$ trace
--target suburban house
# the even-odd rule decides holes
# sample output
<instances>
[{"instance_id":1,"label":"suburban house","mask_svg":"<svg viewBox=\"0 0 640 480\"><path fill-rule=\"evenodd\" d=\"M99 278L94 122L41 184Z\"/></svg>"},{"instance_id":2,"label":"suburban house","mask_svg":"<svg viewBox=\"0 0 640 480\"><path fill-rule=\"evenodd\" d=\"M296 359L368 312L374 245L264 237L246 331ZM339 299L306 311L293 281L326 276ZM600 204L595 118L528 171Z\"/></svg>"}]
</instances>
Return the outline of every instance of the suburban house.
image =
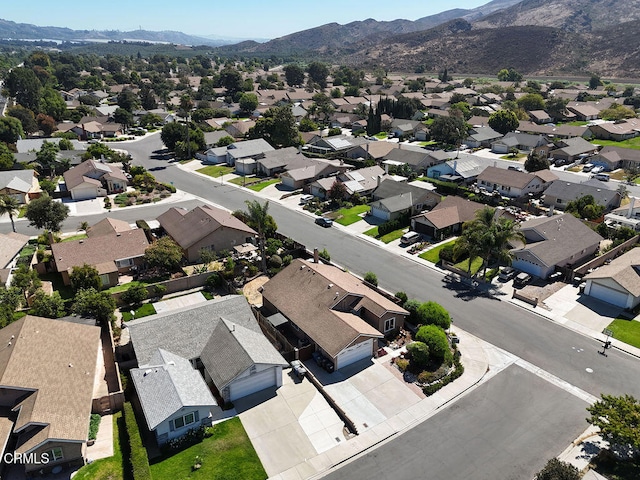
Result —
<instances>
[{"instance_id":1,"label":"suburban house","mask_svg":"<svg viewBox=\"0 0 640 480\"><path fill-rule=\"evenodd\" d=\"M395 137L412 137L419 141L423 141L427 140L427 128L425 124L420 121L404 119L393 119L391 126L391 131Z\"/></svg>"},{"instance_id":2,"label":"suburban house","mask_svg":"<svg viewBox=\"0 0 640 480\"><path fill-rule=\"evenodd\" d=\"M595 254L603 238L571 214L545 216L521 223L520 230L524 235L526 240L525 246L518 246L512 250L513 257L512 266L517 269L535 276L545 279L558 268L569 268L582 264Z\"/></svg>"},{"instance_id":3,"label":"suburban house","mask_svg":"<svg viewBox=\"0 0 640 480\"><path fill-rule=\"evenodd\" d=\"M596 204L605 206L606 210L610 210L620 206L621 196L618 191L609 189L601 182L597 180L592 180L582 183L569 182L562 180L555 180L546 189L543 196L543 201L545 206L558 208L564 210L569 202L577 200L582 197L590 195L594 198Z\"/></svg>"},{"instance_id":4,"label":"suburban house","mask_svg":"<svg viewBox=\"0 0 640 480\"><path fill-rule=\"evenodd\" d=\"M631 197L628 205L623 207L618 208L605 215L605 221L608 225L616 227L624 226L640 232L640 198Z\"/></svg>"},{"instance_id":5,"label":"suburban house","mask_svg":"<svg viewBox=\"0 0 640 480\"><path fill-rule=\"evenodd\" d=\"M308 164L311 160L303 155L296 147L287 147L281 149L265 152L262 157L256 160L256 173L267 176L273 176L286 170L299 168Z\"/></svg>"},{"instance_id":6,"label":"suburban house","mask_svg":"<svg viewBox=\"0 0 640 480\"><path fill-rule=\"evenodd\" d=\"M442 163L450 158L451 154L441 150L435 151L428 151L424 149L410 148L402 147L404 148L396 148L390 151L384 158L386 160L390 160L401 164L405 164L412 168L410 169L418 174L422 174L430 167Z\"/></svg>"},{"instance_id":7,"label":"suburban house","mask_svg":"<svg viewBox=\"0 0 640 480\"><path fill-rule=\"evenodd\" d=\"M548 170L544 170L531 173L517 171L490 166L484 169L477 179L477 186L491 193L496 192L503 196L513 198L518 198L530 194L541 194L552 181L557 180L557 176Z\"/></svg>"},{"instance_id":8,"label":"suburban house","mask_svg":"<svg viewBox=\"0 0 640 480\"><path fill-rule=\"evenodd\" d=\"M575 103L571 103L567 105L567 110L575 115L578 120L583 121L594 120L600 117L600 110L592 105L586 104Z\"/></svg>"},{"instance_id":9,"label":"suburban house","mask_svg":"<svg viewBox=\"0 0 640 480\"><path fill-rule=\"evenodd\" d=\"M378 161L380 161L385 158L392 151L398 149L399 144L390 142L380 141L371 141L355 147L348 151L347 156L352 159L368 159Z\"/></svg>"},{"instance_id":10,"label":"suburban house","mask_svg":"<svg viewBox=\"0 0 640 480\"><path fill-rule=\"evenodd\" d=\"M280 175L282 186L292 190L299 189L319 179L328 177L338 173L347 171L351 166L343 163L342 161L337 160L307 159L306 165L296 168L287 170Z\"/></svg>"},{"instance_id":11,"label":"suburban house","mask_svg":"<svg viewBox=\"0 0 640 480\"><path fill-rule=\"evenodd\" d=\"M189 430L204 425L210 425L212 412L220 409L202 375L192 365L189 360L159 347L146 364L129 371L149 430L155 433L158 444L162 445L168 441L183 435Z\"/></svg>"},{"instance_id":12,"label":"suburban house","mask_svg":"<svg viewBox=\"0 0 640 480\"><path fill-rule=\"evenodd\" d=\"M477 148L481 147L490 148L491 143L500 139L504 136L488 126L482 126L480 127L472 127L469 131L469 136L464 140L464 144L471 148Z\"/></svg>"},{"instance_id":13,"label":"suburban house","mask_svg":"<svg viewBox=\"0 0 640 480\"><path fill-rule=\"evenodd\" d=\"M542 135L534 135L523 133L509 132L502 138L491 143L491 151L494 153L498 153L507 154L513 149L527 152L549 143L548 139Z\"/></svg>"},{"instance_id":14,"label":"suburban house","mask_svg":"<svg viewBox=\"0 0 640 480\"><path fill-rule=\"evenodd\" d=\"M380 184L372 193L371 214L375 217L386 221L395 219L406 213L413 215L432 208L440 202L441 196L435 192L387 178L380 182Z\"/></svg>"},{"instance_id":15,"label":"suburban house","mask_svg":"<svg viewBox=\"0 0 640 480\"><path fill-rule=\"evenodd\" d=\"M228 134L234 138L244 138L248 133L251 128L255 126L256 122L251 120L247 120L249 121L245 121L235 122L230 124L224 129Z\"/></svg>"},{"instance_id":16,"label":"suburban house","mask_svg":"<svg viewBox=\"0 0 640 480\"><path fill-rule=\"evenodd\" d=\"M104 372L98 366L101 347L99 327L28 315L0 329L0 454L10 453L21 454L25 460L24 471L27 476L48 473L57 468L79 467L85 464L90 417L95 390ZM48 455L48 463L44 463L44 455Z\"/></svg>"},{"instance_id":17,"label":"suburban house","mask_svg":"<svg viewBox=\"0 0 640 480\"><path fill-rule=\"evenodd\" d=\"M172 207L157 218L160 225L169 236L182 248L185 258L192 263L200 260L200 250L205 249L212 251L230 250L239 245L252 242L257 233L240 220L227 211L207 205L202 205L188 211L182 208Z\"/></svg>"},{"instance_id":18,"label":"suburban house","mask_svg":"<svg viewBox=\"0 0 640 480\"><path fill-rule=\"evenodd\" d=\"M15 268L18 255L22 249L29 241L29 236L13 232L10 232L6 234L0 234L0 286L9 286L7 285L12 268Z\"/></svg>"},{"instance_id":19,"label":"suburban house","mask_svg":"<svg viewBox=\"0 0 640 480\"><path fill-rule=\"evenodd\" d=\"M27 204L31 199L38 198L42 193L35 170L9 170L7 171L0 171L0 195L6 195L16 199L22 204Z\"/></svg>"},{"instance_id":20,"label":"suburban house","mask_svg":"<svg viewBox=\"0 0 640 480\"><path fill-rule=\"evenodd\" d=\"M268 388L279 388L282 384L282 368L287 367L287 363L263 334L244 296L232 295L165 313L148 316L128 323L132 345L140 370L145 370L162 356L162 361L170 361L169 355L162 353L159 349L188 361L193 368L201 371L206 384L218 402L230 402ZM161 423L169 427L169 431L158 432L160 442L170 437L170 424L173 419L174 427L183 428L181 422L175 423L175 415L168 411ZM216 408L214 404L205 402L203 393L199 391L199 400L191 402L193 409L208 406ZM184 362L176 362L177 370L161 376L171 375L180 382L189 382L188 378L177 378L178 371L185 368ZM206 421L208 416L201 412L199 422ZM167 437L161 437L165 432Z\"/></svg>"},{"instance_id":21,"label":"suburban house","mask_svg":"<svg viewBox=\"0 0 640 480\"><path fill-rule=\"evenodd\" d=\"M598 151L598 146L591 143L581 137L575 137L571 138L559 140L555 142L556 149L549 150L549 156L555 159L561 159L567 162L573 162L582 157L585 157Z\"/></svg>"},{"instance_id":22,"label":"suburban house","mask_svg":"<svg viewBox=\"0 0 640 480\"><path fill-rule=\"evenodd\" d=\"M230 166L234 166L238 160L247 159L255 160L262 157L267 152L275 150L268 142L261 138L257 139L235 142L225 147L220 147L212 148L206 151L203 160L209 163L217 164L221 163L225 163Z\"/></svg>"},{"instance_id":23,"label":"suburban house","mask_svg":"<svg viewBox=\"0 0 640 480\"><path fill-rule=\"evenodd\" d=\"M468 221L473 220L477 211L482 210L486 205L475 202L451 195L444 199L431 210L412 217L411 222L411 229L417 232L439 241L461 232L463 224Z\"/></svg>"},{"instance_id":24,"label":"suburban house","mask_svg":"<svg viewBox=\"0 0 640 480\"><path fill-rule=\"evenodd\" d=\"M107 164L96 160L90 159L77 166L70 169L63 174L67 190L69 191L73 200L81 200L94 199L100 196L105 196L109 194L120 193L126 190L128 182L125 172L115 164Z\"/></svg>"},{"instance_id":25,"label":"suburban house","mask_svg":"<svg viewBox=\"0 0 640 480\"><path fill-rule=\"evenodd\" d=\"M345 152L359 145L362 145L368 142L364 137L354 137L343 135L339 135L327 137L316 135L306 143L303 148L313 153L320 153L325 154L330 153Z\"/></svg>"},{"instance_id":26,"label":"suburban house","mask_svg":"<svg viewBox=\"0 0 640 480\"><path fill-rule=\"evenodd\" d=\"M374 356L377 349L377 339L383 338L383 333L388 333L403 326L408 312L392 301L366 285L356 277L333 266L296 259L263 286L263 313L268 319L274 315L283 317L280 328L288 328L290 333L298 338L300 346L311 342L317 351L332 361L335 371L363 359L369 359Z\"/></svg>"},{"instance_id":27,"label":"suburban house","mask_svg":"<svg viewBox=\"0 0 640 480\"><path fill-rule=\"evenodd\" d=\"M593 136L591 129L587 126L574 126L565 124L559 125L539 125L533 122L525 121L520 121L519 124L518 130L523 133L527 133L537 135L543 135L549 138L562 138L581 137L587 139Z\"/></svg>"},{"instance_id":28,"label":"suburban house","mask_svg":"<svg viewBox=\"0 0 640 480\"><path fill-rule=\"evenodd\" d=\"M115 227L109 231L106 219L96 224L96 230L89 229L88 238L78 240L51 244L51 267L53 271L61 273L64 285L71 285L70 274L74 267L80 267L86 264L93 266L97 269L103 286L107 288L118 284L120 275L128 273L135 267L142 265L144 253L149 244L144 229L133 229L125 230ZM119 221L114 222L120 225Z\"/></svg>"},{"instance_id":29,"label":"suburban house","mask_svg":"<svg viewBox=\"0 0 640 480\"><path fill-rule=\"evenodd\" d=\"M640 304L640 248L636 247L616 258L609 264L598 268L584 277L585 283L584 294L622 308L632 309Z\"/></svg>"},{"instance_id":30,"label":"suburban house","mask_svg":"<svg viewBox=\"0 0 640 480\"><path fill-rule=\"evenodd\" d=\"M311 194L320 198L326 198L329 191L336 181L344 185L348 198L356 193L361 196L369 195L378 185L385 174L384 170L378 166L373 166L345 172L331 177L320 179L310 184L310 190Z\"/></svg>"},{"instance_id":31,"label":"suburban house","mask_svg":"<svg viewBox=\"0 0 640 480\"><path fill-rule=\"evenodd\" d=\"M531 120L537 124L541 124L550 123L552 122L552 118L548 115L546 111L542 110L534 110L528 112L531 119Z\"/></svg>"},{"instance_id":32,"label":"suburban house","mask_svg":"<svg viewBox=\"0 0 640 480\"><path fill-rule=\"evenodd\" d=\"M635 118L614 122L605 122L592 125L590 128L596 138L601 139L620 141L636 137L640 134L640 119Z\"/></svg>"},{"instance_id":33,"label":"suburban house","mask_svg":"<svg viewBox=\"0 0 640 480\"><path fill-rule=\"evenodd\" d=\"M484 164L481 163L476 156L464 154L460 154L458 158L451 160L432 166L427 169L427 177L448 181L464 183L472 183L485 168Z\"/></svg>"},{"instance_id":34,"label":"suburban house","mask_svg":"<svg viewBox=\"0 0 640 480\"><path fill-rule=\"evenodd\" d=\"M611 171L620 168L640 167L640 150L633 149L614 146L605 146L597 153L592 156L588 161L594 165L601 166L606 170Z\"/></svg>"}]
</instances>

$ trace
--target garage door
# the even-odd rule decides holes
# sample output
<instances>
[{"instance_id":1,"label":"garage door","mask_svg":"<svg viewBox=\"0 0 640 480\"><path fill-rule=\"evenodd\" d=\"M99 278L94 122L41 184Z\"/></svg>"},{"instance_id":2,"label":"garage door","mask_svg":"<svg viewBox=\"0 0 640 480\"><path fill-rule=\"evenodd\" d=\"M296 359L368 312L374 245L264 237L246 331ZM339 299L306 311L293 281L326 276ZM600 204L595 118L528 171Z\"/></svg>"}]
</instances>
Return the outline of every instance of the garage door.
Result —
<instances>
[{"instance_id":1,"label":"garage door","mask_svg":"<svg viewBox=\"0 0 640 480\"><path fill-rule=\"evenodd\" d=\"M599 284L592 283L589 295L593 297L614 305L624 308L626 308L627 303L628 295L627 293L618 291Z\"/></svg>"},{"instance_id":2,"label":"garage door","mask_svg":"<svg viewBox=\"0 0 640 480\"><path fill-rule=\"evenodd\" d=\"M369 339L369 340L356 344L342 351L337 357L337 369L342 368L363 359L371 358L373 350L372 345L373 339Z\"/></svg>"},{"instance_id":3,"label":"garage door","mask_svg":"<svg viewBox=\"0 0 640 480\"><path fill-rule=\"evenodd\" d=\"M275 374L276 368L272 367L234 382L230 386L230 400L232 401L262 390L276 385L276 381Z\"/></svg>"}]
</instances>

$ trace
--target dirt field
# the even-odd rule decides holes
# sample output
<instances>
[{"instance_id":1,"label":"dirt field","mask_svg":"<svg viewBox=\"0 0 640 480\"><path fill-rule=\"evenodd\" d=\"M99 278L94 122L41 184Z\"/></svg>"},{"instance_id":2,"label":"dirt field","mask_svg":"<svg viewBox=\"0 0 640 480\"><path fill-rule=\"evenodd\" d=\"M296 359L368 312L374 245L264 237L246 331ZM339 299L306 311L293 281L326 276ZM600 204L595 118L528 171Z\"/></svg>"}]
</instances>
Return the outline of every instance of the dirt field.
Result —
<instances>
[{"instance_id":1,"label":"dirt field","mask_svg":"<svg viewBox=\"0 0 640 480\"><path fill-rule=\"evenodd\" d=\"M262 306L262 296L259 290L269 279L265 274L251 281L244 285L243 289L243 293L246 298L251 305Z\"/></svg>"}]
</instances>

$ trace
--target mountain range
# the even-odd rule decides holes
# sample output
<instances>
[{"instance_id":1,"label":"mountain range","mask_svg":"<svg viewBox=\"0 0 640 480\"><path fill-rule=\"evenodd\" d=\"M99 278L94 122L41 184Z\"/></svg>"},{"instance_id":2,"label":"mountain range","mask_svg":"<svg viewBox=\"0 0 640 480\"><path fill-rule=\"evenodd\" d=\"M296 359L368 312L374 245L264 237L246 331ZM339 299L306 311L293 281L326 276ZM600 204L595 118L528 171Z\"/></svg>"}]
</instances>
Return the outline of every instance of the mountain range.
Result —
<instances>
[{"instance_id":1,"label":"mountain range","mask_svg":"<svg viewBox=\"0 0 640 480\"><path fill-rule=\"evenodd\" d=\"M262 56L273 55L286 58L313 59L365 68L381 67L395 71L438 71L446 67L450 72L493 75L502 68L512 67L527 75L561 76L597 74L617 78L640 78L640 0L494 0L473 10L455 9L414 20L378 21L371 19L344 24L331 23L291 34L262 43L252 40L231 44L223 39L189 35L180 32L116 31L80 31L54 27L40 27L0 20L0 38L75 40L92 39L97 41L120 40L134 40L192 45L217 45L214 52L223 55Z\"/></svg>"}]
</instances>

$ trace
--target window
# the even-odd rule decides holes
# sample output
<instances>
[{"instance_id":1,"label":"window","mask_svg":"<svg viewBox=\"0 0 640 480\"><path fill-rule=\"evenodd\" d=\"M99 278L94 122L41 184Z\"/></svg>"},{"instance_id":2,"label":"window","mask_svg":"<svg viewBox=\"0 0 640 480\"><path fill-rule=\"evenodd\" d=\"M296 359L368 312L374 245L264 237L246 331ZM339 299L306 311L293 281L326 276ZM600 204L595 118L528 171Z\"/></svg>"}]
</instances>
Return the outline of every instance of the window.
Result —
<instances>
[{"instance_id":1,"label":"window","mask_svg":"<svg viewBox=\"0 0 640 480\"><path fill-rule=\"evenodd\" d=\"M395 317L385 320L384 331L385 333L390 331L394 329L395 327Z\"/></svg>"},{"instance_id":2,"label":"window","mask_svg":"<svg viewBox=\"0 0 640 480\"><path fill-rule=\"evenodd\" d=\"M557 201L558 204L561 204L562 203L562 199L558 198Z\"/></svg>"},{"instance_id":3,"label":"window","mask_svg":"<svg viewBox=\"0 0 640 480\"><path fill-rule=\"evenodd\" d=\"M63 459L63 453L62 448L58 447L51 449L51 451L47 452L49 457L50 461L58 461Z\"/></svg>"},{"instance_id":4,"label":"window","mask_svg":"<svg viewBox=\"0 0 640 480\"><path fill-rule=\"evenodd\" d=\"M108 274L103 274L99 276L101 281L102 286L109 286L110 283L109 276Z\"/></svg>"},{"instance_id":5,"label":"window","mask_svg":"<svg viewBox=\"0 0 640 480\"><path fill-rule=\"evenodd\" d=\"M132 266L134 263L133 259L132 258L129 258L125 259L117 260L116 263L119 268Z\"/></svg>"},{"instance_id":6,"label":"window","mask_svg":"<svg viewBox=\"0 0 640 480\"><path fill-rule=\"evenodd\" d=\"M177 418L171 421L170 422L170 430L176 430L197 422L199 419L199 414L196 410L196 412L192 412L185 415Z\"/></svg>"}]
</instances>

